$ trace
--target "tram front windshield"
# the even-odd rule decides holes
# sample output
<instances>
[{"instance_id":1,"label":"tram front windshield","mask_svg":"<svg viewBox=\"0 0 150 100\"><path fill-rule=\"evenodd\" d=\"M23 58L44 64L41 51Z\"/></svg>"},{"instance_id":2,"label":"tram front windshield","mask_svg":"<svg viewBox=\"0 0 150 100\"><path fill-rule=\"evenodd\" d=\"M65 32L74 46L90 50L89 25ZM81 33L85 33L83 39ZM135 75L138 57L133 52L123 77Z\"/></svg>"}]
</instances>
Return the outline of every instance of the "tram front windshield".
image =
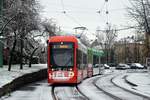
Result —
<instances>
[{"instance_id":1,"label":"tram front windshield","mask_svg":"<svg viewBox=\"0 0 150 100\"><path fill-rule=\"evenodd\" d=\"M51 51L50 55L51 53L50 57L51 61L50 59L51 67L54 68L62 68L73 67L74 61L73 57L74 59L73 52L73 43L64 43L62 44L59 43L55 44L51 44L51 48L50 53Z\"/></svg>"}]
</instances>

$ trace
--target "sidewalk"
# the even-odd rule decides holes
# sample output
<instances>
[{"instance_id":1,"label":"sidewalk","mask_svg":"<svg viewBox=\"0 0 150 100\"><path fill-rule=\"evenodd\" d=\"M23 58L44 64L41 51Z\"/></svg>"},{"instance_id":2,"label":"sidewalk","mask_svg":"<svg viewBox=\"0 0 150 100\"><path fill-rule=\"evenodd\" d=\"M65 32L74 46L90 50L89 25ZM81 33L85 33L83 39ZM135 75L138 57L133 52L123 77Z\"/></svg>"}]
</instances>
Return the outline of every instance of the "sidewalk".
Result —
<instances>
[{"instance_id":1,"label":"sidewalk","mask_svg":"<svg viewBox=\"0 0 150 100\"><path fill-rule=\"evenodd\" d=\"M18 65L12 65L12 67L11 71L8 71L8 66L3 66L3 68L0 68L0 96L4 95L5 94L9 91L9 92L15 89L15 88L27 83L32 81L33 78L33 82L34 81L39 79L34 79L35 77L39 78L39 77L43 78L41 77L45 77L45 72L47 68L47 65L45 64L33 64L31 68L28 67L28 65L24 65L22 70L20 70L20 66ZM8 90L7 92L7 89L11 89L12 90ZM33 76L32 74L33 72ZM4 91L5 89L6 91ZM22 82L19 82L20 81Z\"/></svg>"},{"instance_id":2,"label":"sidewalk","mask_svg":"<svg viewBox=\"0 0 150 100\"><path fill-rule=\"evenodd\" d=\"M144 93L150 95L150 73L135 73L133 74L132 74L126 77L126 81L128 81L128 83L136 85L132 88L136 90Z\"/></svg>"}]
</instances>

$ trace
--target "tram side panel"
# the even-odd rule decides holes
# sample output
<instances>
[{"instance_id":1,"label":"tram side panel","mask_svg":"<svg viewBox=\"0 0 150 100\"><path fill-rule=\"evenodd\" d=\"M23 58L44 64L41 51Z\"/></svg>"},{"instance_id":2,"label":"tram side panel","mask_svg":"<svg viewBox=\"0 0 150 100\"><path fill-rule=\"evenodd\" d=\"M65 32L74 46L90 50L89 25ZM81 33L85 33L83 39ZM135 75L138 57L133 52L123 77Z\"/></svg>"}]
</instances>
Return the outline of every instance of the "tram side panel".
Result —
<instances>
[{"instance_id":1,"label":"tram side panel","mask_svg":"<svg viewBox=\"0 0 150 100\"><path fill-rule=\"evenodd\" d=\"M77 50L77 54L76 57L77 55L76 59L77 59L76 61L77 65L76 63L77 67L77 83L81 82L83 79L83 72L82 59L83 59L82 56L82 51L77 48L76 52Z\"/></svg>"}]
</instances>

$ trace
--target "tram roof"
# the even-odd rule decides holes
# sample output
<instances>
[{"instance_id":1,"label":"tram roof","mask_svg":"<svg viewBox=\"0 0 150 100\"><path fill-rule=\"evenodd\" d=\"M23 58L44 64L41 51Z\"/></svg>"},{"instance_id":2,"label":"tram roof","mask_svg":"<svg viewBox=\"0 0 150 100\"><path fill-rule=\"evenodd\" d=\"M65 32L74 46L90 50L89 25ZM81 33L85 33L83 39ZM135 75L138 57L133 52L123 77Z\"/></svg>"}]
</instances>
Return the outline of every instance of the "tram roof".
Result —
<instances>
[{"instance_id":1,"label":"tram roof","mask_svg":"<svg viewBox=\"0 0 150 100\"><path fill-rule=\"evenodd\" d=\"M82 51L85 53L87 53L87 47L75 36L53 36L49 38L49 42L63 42L61 41L68 42L74 42L77 47Z\"/></svg>"},{"instance_id":2,"label":"tram roof","mask_svg":"<svg viewBox=\"0 0 150 100\"><path fill-rule=\"evenodd\" d=\"M74 36L53 36L49 38L49 42L62 42L60 41L69 42L76 42L77 43L78 42L76 37Z\"/></svg>"}]
</instances>

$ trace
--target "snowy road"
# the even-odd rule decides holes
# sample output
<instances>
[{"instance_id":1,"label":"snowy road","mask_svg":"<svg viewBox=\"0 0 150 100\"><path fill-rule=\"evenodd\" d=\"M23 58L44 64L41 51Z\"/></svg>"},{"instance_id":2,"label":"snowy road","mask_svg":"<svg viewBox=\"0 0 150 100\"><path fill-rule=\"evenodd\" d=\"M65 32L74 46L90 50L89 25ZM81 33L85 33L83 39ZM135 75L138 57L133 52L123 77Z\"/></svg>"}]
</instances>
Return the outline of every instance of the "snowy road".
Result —
<instances>
[{"instance_id":1,"label":"snowy road","mask_svg":"<svg viewBox=\"0 0 150 100\"><path fill-rule=\"evenodd\" d=\"M76 86L56 86L54 90L54 92L56 96L57 100L85 100L85 97L80 94L76 88Z\"/></svg>"},{"instance_id":2,"label":"snowy road","mask_svg":"<svg viewBox=\"0 0 150 100\"><path fill-rule=\"evenodd\" d=\"M106 70L106 71L105 75L101 75L90 78L85 79L81 84L78 84L78 88L77 90L76 86L66 86L68 85L62 86L55 86L54 89L54 93L57 99L58 100L118 100L150 100L143 96L135 93L129 92L132 91L133 90L130 85L125 82L125 79L127 75L134 74L132 73L127 73L127 71L125 70L116 70L112 71ZM18 90L11 93L9 97L9 95L3 96L5 97L0 98L0 100L54 100L52 91L53 89L51 85L48 85L47 80L43 80L35 83L30 84L19 89ZM119 87L121 87L128 89L126 90ZM129 90L131 90L130 91L126 91ZM78 90L79 88L79 92Z\"/></svg>"},{"instance_id":3,"label":"snowy road","mask_svg":"<svg viewBox=\"0 0 150 100\"><path fill-rule=\"evenodd\" d=\"M115 77L119 75L120 74L116 75L118 74L111 74L113 75L109 75L105 77L103 77L97 81L96 80L96 85L101 89L106 92L113 97L113 95L116 99L121 100L150 100L146 98L138 95L139 94L135 94L129 91L126 91L126 90L119 87L115 85L112 81Z\"/></svg>"},{"instance_id":4,"label":"snowy road","mask_svg":"<svg viewBox=\"0 0 150 100\"><path fill-rule=\"evenodd\" d=\"M91 100L114 100L114 99L107 95L102 91L97 88L94 84L93 82L98 79L99 79L100 76L98 76L91 78L87 79L83 82L81 82L83 83L78 85L78 86L80 90L81 92L82 90L82 94L83 93Z\"/></svg>"},{"instance_id":5,"label":"snowy road","mask_svg":"<svg viewBox=\"0 0 150 100\"><path fill-rule=\"evenodd\" d=\"M14 91L14 92L10 94L10 96L8 95L1 98L0 99L1 100L53 100L52 96L51 95L51 88L52 90L51 85L50 87L45 79L44 81L42 81L30 84L24 87L19 89L20 90Z\"/></svg>"},{"instance_id":6,"label":"snowy road","mask_svg":"<svg viewBox=\"0 0 150 100\"><path fill-rule=\"evenodd\" d=\"M135 93L133 94L137 94L150 99L150 91L149 93L150 89L150 86L145 84L149 84L150 80L149 78L143 77L141 76L144 75L150 75L147 73L133 73L135 74L129 73L124 73L126 74L119 75L113 79L112 80L113 83L117 86L122 88L126 90ZM126 78L130 78L131 77L131 81L135 81L133 83L135 84L128 83L128 81L130 79L126 80L128 79ZM139 82L143 82L139 84L139 87L136 83ZM133 78L132 76L133 74L134 76ZM127 76L131 76L129 77ZM143 78L140 78L141 77ZM133 80L134 79L136 80Z\"/></svg>"}]
</instances>

